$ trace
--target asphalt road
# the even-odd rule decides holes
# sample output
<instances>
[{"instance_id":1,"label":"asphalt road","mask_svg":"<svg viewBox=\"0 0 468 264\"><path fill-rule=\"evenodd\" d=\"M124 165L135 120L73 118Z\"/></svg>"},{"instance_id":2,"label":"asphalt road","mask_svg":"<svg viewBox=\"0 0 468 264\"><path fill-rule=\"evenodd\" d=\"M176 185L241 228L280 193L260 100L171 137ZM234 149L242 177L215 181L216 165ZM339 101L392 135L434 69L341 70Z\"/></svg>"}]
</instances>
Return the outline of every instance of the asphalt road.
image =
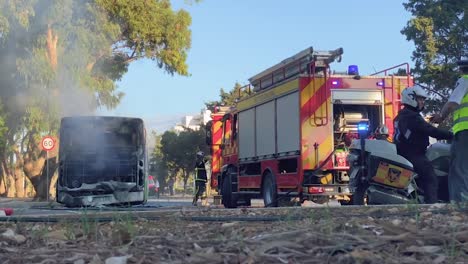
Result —
<instances>
[{"instance_id":1,"label":"asphalt road","mask_svg":"<svg viewBox=\"0 0 468 264\"><path fill-rule=\"evenodd\" d=\"M129 211L130 212L148 212L162 210L179 210L183 208L193 208L192 203L192 199L189 195L184 197L163 197L159 199L151 198L148 201L145 205L141 205L129 207L106 206L101 207L77 208L68 208L53 201L47 202L37 202L30 199L4 198L0 198L0 216L1 218L3 212L1 208L13 208L13 216L19 217L23 216L28 217L32 216L36 217L47 216L74 215L79 215L83 213L83 211L96 213L105 212ZM252 207L257 208L263 207L263 200L258 200L254 199L252 202ZM225 208L221 205L215 205L212 196L208 201L210 208ZM302 206L313 207L320 207L325 206L311 203ZM328 206L339 206L339 204L334 204L333 202L328 204Z\"/></svg>"},{"instance_id":2,"label":"asphalt road","mask_svg":"<svg viewBox=\"0 0 468 264\"><path fill-rule=\"evenodd\" d=\"M34 216L45 215L80 214L85 210L91 212L97 212L104 211L102 212L117 211L146 211L157 210L163 208L181 208L187 206L192 206L190 197L185 198L173 198L149 199L145 205L128 207L104 206L106 207L92 207L84 209L78 208L68 208L55 202L37 202L30 199L0 198L0 208L13 208L13 216Z\"/></svg>"}]
</instances>

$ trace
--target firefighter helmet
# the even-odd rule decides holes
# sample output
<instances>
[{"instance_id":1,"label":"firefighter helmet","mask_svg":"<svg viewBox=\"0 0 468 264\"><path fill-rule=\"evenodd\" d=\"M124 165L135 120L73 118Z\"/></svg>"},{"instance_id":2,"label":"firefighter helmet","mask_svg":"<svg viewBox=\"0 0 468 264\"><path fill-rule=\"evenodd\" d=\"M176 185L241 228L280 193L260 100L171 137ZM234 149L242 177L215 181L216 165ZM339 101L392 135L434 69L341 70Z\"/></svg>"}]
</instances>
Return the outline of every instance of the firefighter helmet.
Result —
<instances>
[{"instance_id":1,"label":"firefighter helmet","mask_svg":"<svg viewBox=\"0 0 468 264\"><path fill-rule=\"evenodd\" d=\"M379 126L376 130L376 134L383 135L387 135L388 137L389 133L389 130L387 126L386 125L383 125Z\"/></svg>"},{"instance_id":2,"label":"firefighter helmet","mask_svg":"<svg viewBox=\"0 0 468 264\"><path fill-rule=\"evenodd\" d=\"M375 138L378 139L386 140L389 136L389 130L387 126L386 125L382 125L378 127L375 132Z\"/></svg>"},{"instance_id":3,"label":"firefighter helmet","mask_svg":"<svg viewBox=\"0 0 468 264\"><path fill-rule=\"evenodd\" d=\"M198 151L196 154L197 156L204 157L204 152L202 151Z\"/></svg>"},{"instance_id":4,"label":"firefighter helmet","mask_svg":"<svg viewBox=\"0 0 468 264\"><path fill-rule=\"evenodd\" d=\"M413 86L405 88L402 92L401 95L401 100L402 104L408 105L417 108L418 106L417 98L419 97L426 98L428 97L428 95L422 87L418 85Z\"/></svg>"}]
</instances>

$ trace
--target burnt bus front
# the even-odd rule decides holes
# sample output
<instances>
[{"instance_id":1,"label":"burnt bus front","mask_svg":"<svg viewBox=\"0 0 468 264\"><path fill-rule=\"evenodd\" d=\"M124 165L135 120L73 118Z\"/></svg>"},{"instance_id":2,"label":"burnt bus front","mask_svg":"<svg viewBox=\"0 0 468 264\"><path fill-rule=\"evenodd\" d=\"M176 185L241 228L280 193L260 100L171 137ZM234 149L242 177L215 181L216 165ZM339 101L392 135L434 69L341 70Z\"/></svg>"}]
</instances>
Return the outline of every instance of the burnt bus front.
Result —
<instances>
[{"instance_id":1,"label":"burnt bus front","mask_svg":"<svg viewBox=\"0 0 468 264\"><path fill-rule=\"evenodd\" d=\"M145 130L143 120L138 118L112 117L91 116L89 117L82 116L78 117L62 117L60 131L59 168L59 176L56 187L57 191L57 201L70 207L110 205L115 204L123 205L142 204L147 201L147 160Z\"/></svg>"}]
</instances>

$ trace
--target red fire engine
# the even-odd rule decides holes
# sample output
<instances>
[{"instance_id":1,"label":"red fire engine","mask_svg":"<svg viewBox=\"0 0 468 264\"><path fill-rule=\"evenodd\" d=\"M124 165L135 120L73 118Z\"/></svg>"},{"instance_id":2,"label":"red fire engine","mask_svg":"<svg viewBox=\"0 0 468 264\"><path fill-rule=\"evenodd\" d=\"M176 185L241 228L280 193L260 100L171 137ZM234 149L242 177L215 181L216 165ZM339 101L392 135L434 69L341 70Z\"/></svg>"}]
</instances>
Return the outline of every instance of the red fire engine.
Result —
<instances>
[{"instance_id":1,"label":"red fire engine","mask_svg":"<svg viewBox=\"0 0 468 264\"><path fill-rule=\"evenodd\" d=\"M216 106L214 110L211 114L211 120L206 124L207 140L206 144L211 145L211 174L210 185L212 190L216 190L218 187L218 179L220 175L222 164L222 153L221 146L223 135L223 116L227 113L234 109L230 107L220 106ZM226 127L230 125L230 123L226 123ZM227 129L227 134L231 130Z\"/></svg>"},{"instance_id":2,"label":"red fire engine","mask_svg":"<svg viewBox=\"0 0 468 264\"><path fill-rule=\"evenodd\" d=\"M392 121L400 107L399 98L400 91L413 83L409 73L409 65L405 63L368 76L360 76L356 65L351 65L345 73L331 72L330 63L341 60L343 48L329 51L316 51L311 47L248 79L250 84L244 88L252 91L250 95L240 100L235 106L220 108L212 114L213 121L209 123L207 140L212 146L213 165L212 187L217 186L225 207L234 208L241 204L249 205L252 198L263 198L265 206L278 206L279 201L295 198L300 201L309 200L317 202L326 202L330 197L343 201L349 201L351 195L348 188L349 177L347 172L349 168L346 160L348 147L352 139L357 138L357 124L362 121L368 121L370 130L374 130L384 123L393 134ZM406 71L405 76L397 76L389 73L403 67Z\"/></svg>"}]
</instances>

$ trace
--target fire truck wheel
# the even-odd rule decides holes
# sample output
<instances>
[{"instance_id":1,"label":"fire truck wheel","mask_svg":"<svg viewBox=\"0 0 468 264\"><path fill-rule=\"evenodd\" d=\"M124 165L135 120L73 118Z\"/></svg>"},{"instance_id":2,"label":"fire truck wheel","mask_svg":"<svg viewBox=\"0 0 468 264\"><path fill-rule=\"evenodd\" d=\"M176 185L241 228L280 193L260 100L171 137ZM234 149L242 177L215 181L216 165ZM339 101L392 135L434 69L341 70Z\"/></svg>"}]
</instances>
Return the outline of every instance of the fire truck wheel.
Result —
<instances>
[{"instance_id":1,"label":"fire truck wheel","mask_svg":"<svg viewBox=\"0 0 468 264\"><path fill-rule=\"evenodd\" d=\"M230 170L228 170L228 172L222 182L222 202L225 208L235 208L237 207L237 203L234 199L233 195L232 194L232 186L231 182Z\"/></svg>"},{"instance_id":2,"label":"fire truck wheel","mask_svg":"<svg viewBox=\"0 0 468 264\"><path fill-rule=\"evenodd\" d=\"M278 198L277 191L274 184L273 177L270 173L266 174L264 180L262 187L262 193L265 207L278 207Z\"/></svg>"}]
</instances>

